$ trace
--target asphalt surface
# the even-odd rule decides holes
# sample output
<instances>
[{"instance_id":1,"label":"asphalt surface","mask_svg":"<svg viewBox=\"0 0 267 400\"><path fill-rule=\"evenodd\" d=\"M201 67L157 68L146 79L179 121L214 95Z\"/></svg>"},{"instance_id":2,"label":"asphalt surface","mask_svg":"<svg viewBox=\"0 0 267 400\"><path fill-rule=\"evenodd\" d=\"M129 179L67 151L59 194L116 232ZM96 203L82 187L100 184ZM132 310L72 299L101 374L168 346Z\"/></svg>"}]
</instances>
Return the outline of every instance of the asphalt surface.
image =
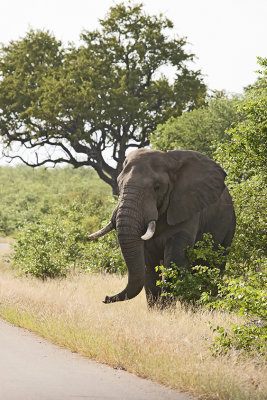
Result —
<instances>
[{"instance_id":1,"label":"asphalt surface","mask_svg":"<svg viewBox=\"0 0 267 400\"><path fill-rule=\"evenodd\" d=\"M51 344L43 339L21 328L15 327L0 319L0 400L68 400L73 399L112 400L194 400L192 397L161 386L150 381L139 378L124 371L116 370L106 366L87 359Z\"/></svg>"}]
</instances>

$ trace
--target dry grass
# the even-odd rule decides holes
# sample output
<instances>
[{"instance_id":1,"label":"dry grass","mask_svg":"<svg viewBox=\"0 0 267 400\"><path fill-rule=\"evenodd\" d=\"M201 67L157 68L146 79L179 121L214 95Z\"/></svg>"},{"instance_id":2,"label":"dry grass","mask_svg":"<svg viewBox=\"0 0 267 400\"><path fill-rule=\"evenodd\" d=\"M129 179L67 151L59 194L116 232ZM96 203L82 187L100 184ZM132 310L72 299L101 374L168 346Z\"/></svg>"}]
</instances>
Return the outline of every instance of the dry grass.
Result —
<instances>
[{"instance_id":1,"label":"dry grass","mask_svg":"<svg viewBox=\"0 0 267 400\"><path fill-rule=\"evenodd\" d=\"M228 356L213 358L205 342L210 343L212 335L208 325L209 320L214 325L230 326L241 320L236 317L225 313L195 312L178 307L175 311L162 312L148 311L144 294L128 302L107 305L102 303L105 295L114 293L124 287L125 281L117 277L97 275L75 276L66 280L42 282L33 279L15 278L12 272L1 269L0 274L0 315L15 324L33 331L55 343L96 360L134 373L143 377L148 377L156 381L207 399L266 399L267 387L266 367L258 359L242 358L234 351Z\"/></svg>"}]
</instances>

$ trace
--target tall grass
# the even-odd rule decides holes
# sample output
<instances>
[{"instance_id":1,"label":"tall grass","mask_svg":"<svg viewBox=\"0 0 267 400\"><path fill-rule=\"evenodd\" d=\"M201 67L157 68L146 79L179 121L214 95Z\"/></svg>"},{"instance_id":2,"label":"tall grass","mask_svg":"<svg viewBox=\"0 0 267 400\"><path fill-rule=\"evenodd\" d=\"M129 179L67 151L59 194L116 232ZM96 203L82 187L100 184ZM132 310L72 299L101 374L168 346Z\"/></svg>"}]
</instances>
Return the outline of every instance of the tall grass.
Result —
<instances>
[{"instance_id":1,"label":"tall grass","mask_svg":"<svg viewBox=\"0 0 267 400\"><path fill-rule=\"evenodd\" d=\"M156 381L207 399L266 399L267 387L267 368L259 358L245 357L233 350L228 356L213 357L207 347L212 339L212 333L208 325L209 320L214 325L230 326L241 321L237 316L225 313L200 310L196 312L178 305L176 309L162 312L158 311L148 311L144 293L132 300L127 302L106 305L101 302L106 295L120 290L126 284L125 279L108 275L99 275L73 276L65 280L58 280L43 282L34 279L16 278L11 271L0 269L0 315L12 323L26 328L61 346L96 360Z\"/></svg>"}]
</instances>

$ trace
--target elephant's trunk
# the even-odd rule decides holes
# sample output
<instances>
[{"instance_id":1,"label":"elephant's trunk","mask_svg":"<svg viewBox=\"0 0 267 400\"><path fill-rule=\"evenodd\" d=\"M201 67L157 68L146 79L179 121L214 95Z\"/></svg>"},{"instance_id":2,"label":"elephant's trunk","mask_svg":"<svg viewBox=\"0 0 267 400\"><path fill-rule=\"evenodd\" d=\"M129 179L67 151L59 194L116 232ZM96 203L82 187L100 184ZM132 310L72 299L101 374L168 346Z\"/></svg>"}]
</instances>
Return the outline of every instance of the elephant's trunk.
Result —
<instances>
[{"instance_id":1,"label":"elephant's trunk","mask_svg":"<svg viewBox=\"0 0 267 400\"><path fill-rule=\"evenodd\" d=\"M142 197L140 193L136 194L136 189L129 187L124 190L119 206L117 210L116 219L116 228L121 249L123 255L128 269L128 283L125 289L116 295L111 297L107 296L104 302L108 303L130 299L138 295L141 291L144 285L145 279L145 269L144 246L144 241L140 238L144 232L145 224L142 212Z\"/></svg>"}]
</instances>

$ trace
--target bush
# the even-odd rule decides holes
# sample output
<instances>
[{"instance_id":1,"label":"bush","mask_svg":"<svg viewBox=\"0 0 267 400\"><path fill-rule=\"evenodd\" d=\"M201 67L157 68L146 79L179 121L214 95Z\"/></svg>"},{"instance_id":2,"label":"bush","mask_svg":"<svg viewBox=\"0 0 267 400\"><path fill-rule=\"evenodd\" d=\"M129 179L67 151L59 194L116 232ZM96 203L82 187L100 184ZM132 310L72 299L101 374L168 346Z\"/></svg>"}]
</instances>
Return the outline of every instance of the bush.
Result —
<instances>
[{"instance_id":1,"label":"bush","mask_svg":"<svg viewBox=\"0 0 267 400\"><path fill-rule=\"evenodd\" d=\"M75 262L79 248L74 245L75 241L71 233L61 221L49 219L38 224L31 224L25 227L23 231L19 233L15 246L14 263L21 271L27 275L31 275L44 280L48 278L64 277L67 273L75 264Z\"/></svg>"},{"instance_id":2,"label":"bush","mask_svg":"<svg viewBox=\"0 0 267 400\"><path fill-rule=\"evenodd\" d=\"M127 269L122 255L117 236L116 231L112 231L107 235L100 238L96 241L91 242L90 246L87 247L86 254L86 261L81 268L86 271L99 272L117 273L124 274Z\"/></svg>"},{"instance_id":3,"label":"bush","mask_svg":"<svg viewBox=\"0 0 267 400\"><path fill-rule=\"evenodd\" d=\"M230 258L229 262L234 276L242 276L245 271L251 271L258 272L263 271L266 267L267 242L266 221L266 207L267 187L261 175L256 175L236 183L230 183L231 189L231 194L233 198L236 213L237 225Z\"/></svg>"},{"instance_id":4,"label":"bush","mask_svg":"<svg viewBox=\"0 0 267 400\"><path fill-rule=\"evenodd\" d=\"M266 150L267 140L267 59L259 59L259 63L262 69L259 73L259 78L257 83L249 90L240 105L239 110L244 119L228 132L231 140L218 147L217 152L217 158L227 171L228 175L228 185L231 189L231 193L234 201L237 218L237 227L234 245L233 262L238 269L238 263L242 271L246 267L255 271L261 271L265 262L267 253L266 220L267 170L266 171L267 159L267 154ZM238 271L239 275L243 272Z\"/></svg>"},{"instance_id":5,"label":"bush","mask_svg":"<svg viewBox=\"0 0 267 400\"><path fill-rule=\"evenodd\" d=\"M63 200L61 205L57 205L54 209L51 215L41 218L38 223L34 223L28 224L19 232L15 246L14 261L15 266L23 273L43 279L49 278L64 277L71 271L75 270L84 271L99 271L124 273L126 269L120 250L117 239L116 232L112 232L108 235L96 241L89 241L87 236L94 231L98 230L103 220L106 221L107 215L111 215L111 210L114 206L114 202L110 199L104 199L97 196L85 201L83 193L79 196L75 195L73 200L69 195Z\"/></svg>"},{"instance_id":6,"label":"bush","mask_svg":"<svg viewBox=\"0 0 267 400\"><path fill-rule=\"evenodd\" d=\"M163 291L162 296L168 297L172 299L178 299L180 302L195 305L200 304L199 300L201 299L203 292L208 292L210 297L217 294L218 280L220 270L216 268L211 268L204 266L196 266L189 269L182 267L177 268L173 263L169 269L161 266L155 268L162 273L160 275L162 280L158 281L157 285L162 287Z\"/></svg>"},{"instance_id":7,"label":"bush","mask_svg":"<svg viewBox=\"0 0 267 400\"><path fill-rule=\"evenodd\" d=\"M194 266L191 268L187 268L173 264L168 269L161 266L157 268L161 273L162 280L156 283L163 288L163 294L164 296L178 299L183 302L194 304L201 304L203 293L207 293L210 299L217 295L219 282L221 282L222 276L219 266L226 261L225 249L221 246L216 250L214 250L214 242L210 234L203 234L203 241L198 241L193 249L188 247L187 254L190 264Z\"/></svg>"},{"instance_id":8,"label":"bush","mask_svg":"<svg viewBox=\"0 0 267 400\"><path fill-rule=\"evenodd\" d=\"M210 307L215 308L226 309L246 316L255 321L241 326L235 326L228 332L222 327L212 327L217 335L212 348L215 353L226 352L233 347L251 352L257 351L261 354L266 353L267 325L267 298L266 287L267 268L266 203L267 187L266 172L267 116L266 112L267 106L267 59L259 59L259 63L262 69L259 73L259 79L247 92L240 106L239 111L243 116L243 120L228 132L231 140L217 148L217 158L228 171L228 181L235 206L237 218L237 227L231 255L229 262L229 269L231 273L226 280L219 285L219 295L216 301L211 301L207 295L204 299Z\"/></svg>"},{"instance_id":9,"label":"bush","mask_svg":"<svg viewBox=\"0 0 267 400\"><path fill-rule=\"evenodd\" d=\"M77 225L73 224L73 221L69 221L58 216L54 216L41 220L39 224L33 223L26 226L17 236L15 247L14 260L14 265L23 273L27 275L31 275L44 280L48 278L65 277L69 271L78 268L83 249L83 244L79 241L81 233Z\"/></svg>"},{"instance_id":10,"label":"bush","mask_svg":"<svg viewBox=\"0 0 267 400\"><path fill-rule=\"evenodd\" d=\"M225 354L231 349L243 350L249 353L257 353L264 355L267 349L267 295L266 291L267 283L267 271L266 264L261 264L261 271L255 272L254 268L256 264L250 268L244 266L242 271L240 265L236 266L233 261L236 257L235 248L231 250L224 274L216 266L226 261L225 250L221 247L217 250L213 250L213 242L210 235L204 235L203 241L197 242L194 249L188 249L188 257L193 264L201 260L202 263L206 262L208 266L198 265L190 269L178 267L172 264L171 268L157 267L161 272L162 280L157 283L164 291L163 295L192 305L203 306L213 309L220 309L246 316L248 323L240 326L233 326L229 331L220 326L214 327L210 326L214 334L214 341L210 346L213 355ZM254 258L255 263L258 258Z\"/></svg>"},{"instance_id":11,"label":"bush","mask_svg":"<svg viewBox=\"0 0 267 400\"><path fill-rule=\"evenodd\" d=\"M267 328L266 324L261 325L257 325L257 320L254 325L233 326L228 332L224 327L219 327L221 326L213 327L210 323L210 327L214 334L215 334L214 341L209 347L212 352L213 356L226 355L230 349L242 350L250 354L254 354L256 353L266 358L267 346Z\"/></svg>"},{"instance_id":12,"label":"bush","mask_svg":"<svg viewBox=\"0 0 267 400\"><path fill-rule=\"evenodd\" d=\"M266 268L263 272L257 273L245 270L243 276L237 277L229 277L218 283L218 295L215 301L210 302L207 296L202 297L202 301L210 307L220 309L226 309L226 310L238 312L239 315L244 315L267 321L267 295L266 291L267 283L267 272Z\"/></svg>"}]
</instances>

